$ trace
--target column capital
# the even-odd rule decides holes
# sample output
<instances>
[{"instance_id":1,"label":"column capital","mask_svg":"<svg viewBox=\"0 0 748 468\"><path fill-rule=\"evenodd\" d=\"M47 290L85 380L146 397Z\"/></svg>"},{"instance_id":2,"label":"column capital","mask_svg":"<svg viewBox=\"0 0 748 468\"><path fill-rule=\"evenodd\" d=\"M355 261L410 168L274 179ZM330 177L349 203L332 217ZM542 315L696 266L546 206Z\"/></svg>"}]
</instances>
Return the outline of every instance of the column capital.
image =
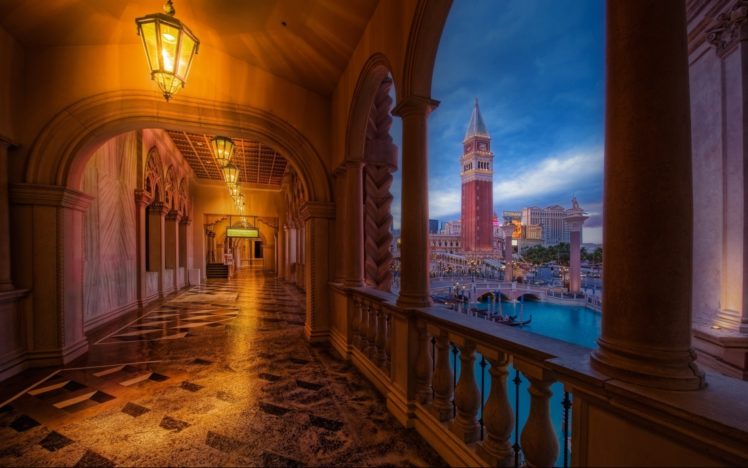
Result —
<instances>
[{"instance_id":1,"label":"column capital","mask_svg":"<svg viewBox=\"0 0 748 468\"><path fill-rule=\"evenodd\" d=\"M192 224L192 220L189 216L185 216L181 218L180 224L189 226L190 225Z\"/></svg>"},{"instance_id":2,"label":"column capital","mask_svg":"<svg viewBox=\"0 0 748 468\"><path fill-rule=\"evenodd\" d=\"M0 135L0 149L14 147L18 145L9 137L5 135L1 134Z\"/></svg>"},{"instance_id":3,"label":"column capital","mask_svg":"<svg viewBox=\"0 0 748 468\"><path fill-rule=\"evenodd\" d=\"M94 197L85 193L69 189L63 186L56 186L36 184L10 184L9 187L10 200L13 205L40 205L67 208L79 211L84 211L87 209Z\"/></svg>"},{"instance_id":4,"label":"column capital","mask_svg":"<svg viewBox=\"0 0 748 468\"><path fill-rule=\"evenodd\" d=\"M172 221L177 222L181 221L182 216L180 215L182 214L177 211L172 209L166 213L166 220L168 221Z\"/></svg>"},{"instance_id":5,"label":"column capital","mask_svg":"<svg viewBox=\"0 0 748 468\"><path fill-rule=\"evenodd\" d=\"M359 160L347 159L341 164L340 168L346 172L353 170L361 170L364 165L364 160Z\"/></svg>"},{"instance_id":6,"label":"column capital","mask_svg":"<svg viewBox=\"0 0 748 468\"><path fill-rule=\"evenodd\" d=\"M162 215L163 217L168 211L168 209L164 203L159 201L158 201L151 203L147 208L148 212L153 213L158 213Z\"/></svg>"},{"instance_id":7,"label":"column capital","mask_svg":"<svg viewBox=\"0 0 748 468\"><path fill-rule=\"evenodd\" d=\"M144 207L148 205L152 201L152 197L143 190L137 189L134 191L134 195L136 206L140 207Z\"/></svg>"},{"instance_id":8,"label":"column capital","mask_svg":"<svg viewBox=\"0 0 748 468\"><path fill-rule=\"evenodd\" d=\"M426 116L438 106L440 102L427 97L419 96L415 95L411 95L400 101L391 111L392 114L401 117L406 117L415 114L420 114Z\"/></svg>"},{"instance_id":9,"label":"column capital","mask_svg":"<svg viewBox=\"0 0 748 468\"><path fill-rule=\"evenodd\" d=\"M715 47L716 52L719 57L723 58L735 50L739 42L748 40L748 0L738 0L729 10L720 14L714 19L714 23L706 32L706 38L708 43Z\"/></svg>"},{"instance_id":10,"label":"column capital","mask_svg":"<svg viewBox=\"0 0 748 468\"><path fill-rule=\"evenodd\" d=\"M302 219L305 221L312 218L316 218L335 219L335 204L331 202L308 201L300 209Z\"/></svg>"}]
</instances>

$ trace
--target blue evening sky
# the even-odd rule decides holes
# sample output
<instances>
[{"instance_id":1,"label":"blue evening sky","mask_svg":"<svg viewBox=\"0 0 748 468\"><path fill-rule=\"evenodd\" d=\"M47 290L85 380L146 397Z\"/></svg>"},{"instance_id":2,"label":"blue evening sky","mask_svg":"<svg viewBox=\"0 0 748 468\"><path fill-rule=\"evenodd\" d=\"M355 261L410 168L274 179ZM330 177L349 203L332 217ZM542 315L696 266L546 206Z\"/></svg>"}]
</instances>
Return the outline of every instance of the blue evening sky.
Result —
<instances>
[{"instance_id":1,"label":"blue evening sky","mask_svg":"<svg viewBox=\"0 0 748 468\"><path fill-rule=\"evenodd\" d=\"M445 221L460 218L460 158L463 138L476 96L491 137L494 155L494 208L500 217L503 210L517 210L534 204L543 207L555 204L570 207L573 194L591 216L585 227L584 242L602 242L601 219L603 177L604 105L604 2L600 0L455 0L449 15L438 51L433 81L432 97L442 102L429 118L429 186L430 218ZM400 177L393 186L395 227L399 228ZM392 134L400 141L400 121L395 119Z\"/></svg>"}]
</instances>

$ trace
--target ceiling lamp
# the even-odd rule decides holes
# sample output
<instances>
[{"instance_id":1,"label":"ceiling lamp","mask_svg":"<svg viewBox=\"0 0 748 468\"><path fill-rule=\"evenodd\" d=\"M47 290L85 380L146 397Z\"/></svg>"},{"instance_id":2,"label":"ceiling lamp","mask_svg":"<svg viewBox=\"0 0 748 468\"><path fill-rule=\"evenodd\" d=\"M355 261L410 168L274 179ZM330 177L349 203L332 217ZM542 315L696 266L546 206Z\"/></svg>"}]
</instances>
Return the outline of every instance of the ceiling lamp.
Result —
<instances>
[{"instance_id":1,"label":"ceiling lamp","mask_svg":"<svg viewBox=\"0 0 748 468\"><path fill-rule=\"evenodd\" d=\"M245 198L244 196L241 192L235 197L234 198L236 206L240 212L244 212L245 202Z\"/></svg>"},{"instance_id":2,"label":"ceiling lamp","mask_svg":"<svg viewBox=\"0 0 748 468\"><path fill-rule=\"evenodd\" d=\"M240 188L239 188L238 184L234 183L235 184L227 184L228 186L229 191L232 197L236 197L240 192Z\"/></svg>"},{"instance_id":3,"label":"ceiling lamp","mask_svg":"<svg viewBox=\"0 0 748 468\"><path fill-rule=\"evenodd\" d=\"M218 164L222 168L229 164L235 152L235 144L231 138L222 136L216 136L211 141L212 150Z\"/></svg>"},{"instance_id":4,"label":"ceiling lamp","mask_svg":"<svg viewBox=\"0 0 748 468\"><path fill-rule=\"evenodd\" d=\"M136 19L138 34L142 39L151 73L151 78L156 81L164 96L167 101L177 92L180 87L184 87L194 56L198 53L199 41L189 29L174 17L175 11L171 0L167 0L163 8L165 13L155 13Z\"/></svg>"},{"instance_id":5,"label":"ceiling lamp","mask_svg":"<svg viewBox=\"0 0 748 468\"><path fill-rule=\"evenodd\" d=\"M225 180L227 184L237 184L238 182L239 170L237 166L233 164L229 163L222 168L223 175Z\"/></svg>"}]
</instances>

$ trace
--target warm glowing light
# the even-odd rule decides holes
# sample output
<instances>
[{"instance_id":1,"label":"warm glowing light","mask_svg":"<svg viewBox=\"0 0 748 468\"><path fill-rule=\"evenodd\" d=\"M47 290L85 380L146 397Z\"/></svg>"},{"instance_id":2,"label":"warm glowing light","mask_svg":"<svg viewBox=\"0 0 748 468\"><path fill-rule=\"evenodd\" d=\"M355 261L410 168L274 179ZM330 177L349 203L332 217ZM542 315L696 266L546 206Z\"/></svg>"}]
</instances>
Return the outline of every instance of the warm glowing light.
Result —
<instances>
[{"instance_id":1,"label":"warm glowing light","mask_svg":"<svg viewBox=\"0 0 748 468\"><path fill-rule=\"evenodd\" d=\"M715 330L718 330L722 328L721 326L717 325L712 325L711 328Z\"/></svg>"},{"instance_id":2,"label":"warm glowing light","mask_svg":"<svg viewBox=\"0 0 748 468\"><path fill-rule=\"evenodd\" d=\"M224 176L224 178L227 184L234 184L238 183L239 170L237 166L233 164L229 163L223 167L222 171Z\"/></svg>"},{"instance_id":3,"label":"warm glowing light","mask_svg":"<svg viewBox=\"0 0 748 468\"><path fill-rule=\"evenodd\" d=\"M167 0L164 9L165 13L155 13L136 19L138 33L142 40L151 73L151 77L158 85L167 101L181 88L184 87L194 56L198 53L199 41L189 29L174 17L175 11L172 4L172 0Z\"/></svg>"},{"instance_id":4,"label":"warm glowing light","mask_svg":"<svg viewBox=\"0 0 748 468\"><path fill-rule=\"evenodd\" d=\"M222 136L216 136L211 141L211 145L214 157L221 168L225 167L230 163L235 151L235 144L231 138Z\"/></svg>"}]
</instances>

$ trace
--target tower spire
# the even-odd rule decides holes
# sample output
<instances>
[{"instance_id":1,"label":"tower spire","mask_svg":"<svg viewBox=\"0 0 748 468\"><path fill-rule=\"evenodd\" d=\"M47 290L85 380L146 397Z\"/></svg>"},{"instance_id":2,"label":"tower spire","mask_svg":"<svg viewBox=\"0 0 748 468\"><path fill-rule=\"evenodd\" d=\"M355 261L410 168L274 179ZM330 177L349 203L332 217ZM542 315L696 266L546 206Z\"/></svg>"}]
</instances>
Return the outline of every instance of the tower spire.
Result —
<instances>
[{"instance_id":1,"label":"tower spire","mask_svg":"<svg viewBox=\"0 0 748 468\"><path fill-rule=\"evenodd\" d=\"M486 138L490 138L489 134L479 108L478 98L475 96L474 106L465 136L464 141L477 136Z\"/></svg>"}]
</instances>

